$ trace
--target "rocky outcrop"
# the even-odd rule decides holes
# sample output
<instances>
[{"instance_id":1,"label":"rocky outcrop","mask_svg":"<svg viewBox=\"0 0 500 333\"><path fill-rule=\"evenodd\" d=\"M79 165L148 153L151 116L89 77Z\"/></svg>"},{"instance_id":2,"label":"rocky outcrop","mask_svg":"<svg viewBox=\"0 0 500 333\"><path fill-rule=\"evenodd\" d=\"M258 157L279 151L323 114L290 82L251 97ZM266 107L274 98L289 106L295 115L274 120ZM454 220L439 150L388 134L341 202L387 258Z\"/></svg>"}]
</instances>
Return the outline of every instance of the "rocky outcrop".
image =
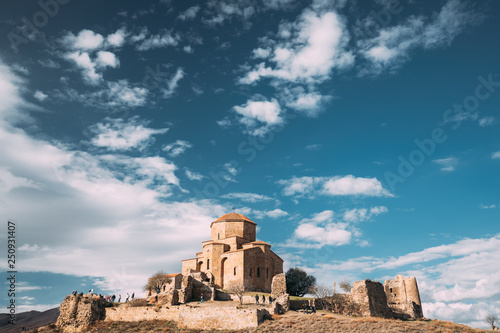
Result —
<instances>
[{"instance_id":1,"label":"rocky outcrop","mask_svg":"<svg viewBox=\"0 0 500 333\"><path fill-rule=\"evenodd\" d=\"M99 296L93 295L70 295L60 304L60 314L56 323L57 328L65 333L81 332L84 331L95 322L99 320L104 320L105 316L105 308L108 303L106 300Z\"/></svg>"}]
</instances>

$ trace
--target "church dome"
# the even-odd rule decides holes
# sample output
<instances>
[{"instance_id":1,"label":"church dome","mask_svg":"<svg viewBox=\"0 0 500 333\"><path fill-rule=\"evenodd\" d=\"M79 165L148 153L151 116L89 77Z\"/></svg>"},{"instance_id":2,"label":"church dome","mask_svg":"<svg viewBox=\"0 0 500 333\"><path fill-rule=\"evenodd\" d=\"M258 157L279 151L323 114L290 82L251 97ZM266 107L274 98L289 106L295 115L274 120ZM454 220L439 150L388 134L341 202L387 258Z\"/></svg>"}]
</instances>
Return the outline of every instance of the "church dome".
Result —
<instances>
[{"instance_id":1,"label":"church dome","mask_svg":"<svg viewBox=\"0 0 500 333\"><path fill-rule=\"evenodd\" d=\"M228 213L230 214L226 214L220 217L216 220L213 222L219 222L223 221L230 222L239 222L243 221L254 222L252 221L247 217L241 214L235 213Z\"/></svg>"}]
</instances>

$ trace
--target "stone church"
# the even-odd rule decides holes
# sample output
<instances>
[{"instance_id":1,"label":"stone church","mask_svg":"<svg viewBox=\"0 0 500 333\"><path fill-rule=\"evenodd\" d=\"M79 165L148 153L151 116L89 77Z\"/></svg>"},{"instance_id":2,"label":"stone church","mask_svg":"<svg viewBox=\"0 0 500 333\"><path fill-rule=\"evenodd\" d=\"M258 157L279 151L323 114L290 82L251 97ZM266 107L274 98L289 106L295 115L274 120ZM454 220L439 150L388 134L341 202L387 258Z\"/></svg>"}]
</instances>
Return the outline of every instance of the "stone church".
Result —
<instances>
[{"instance_id":1,"label":"stone church","mask_svg":"<svg viewBox=\"0 0 500 333\"><path fill-rule=\"evenodd\" d=\"M256 224L244 215L236 213L231 213L222 216L211 223L211 239L206 241L202 242L202 251L197 253L195 258L182 260L182 275L184 276L196 271L205 273L216 288L226 289L235 284L243 284L246 290L250 290L266 292L271 292L271 284L274 276L283 272L283 260L271 250L271 245L262 241L256 241Z\"/></svg>"}]
</instances>

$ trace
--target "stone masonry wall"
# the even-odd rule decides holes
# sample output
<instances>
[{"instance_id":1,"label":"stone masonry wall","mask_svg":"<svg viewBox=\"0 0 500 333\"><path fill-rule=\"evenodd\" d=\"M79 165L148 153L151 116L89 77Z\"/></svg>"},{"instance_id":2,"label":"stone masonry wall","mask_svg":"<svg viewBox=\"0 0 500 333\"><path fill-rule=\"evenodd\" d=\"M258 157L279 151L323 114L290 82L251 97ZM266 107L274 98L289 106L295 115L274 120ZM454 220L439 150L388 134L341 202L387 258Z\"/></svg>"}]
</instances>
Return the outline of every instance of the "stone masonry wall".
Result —
<instances>
[{"instance_id":1,"label":"stone masonry wall","mask_svg":"<svg viewBox=\"0 0 500 333\"><path fill-rule=\"evenodd\" d=\"M266 310L252 309L239 309L235 307L224 307L220 308L200 307L178 306L179 307L164 308L156 309L152 307L118 308L106 308L106 321L123 321L162 320L169 320L176 321L181 328L207 330L213 329L226 330L236 330L257 327L268 313Z\"/></svg>"},{"instance_id":2,"label":"stone masonry wall","mask_svg":"<svg viewBox=\"0 0 500 333\"><path fill-rule=\"evenodd\" d=\"M60 304L60 314L57 320L56 324L59 329L65 332L77 332L81 330L85 330L86 327L92 324L96 321L104 319L105 313L104 309L107 303L102 297L86 294L84 295L70 295Z\"/></svg>"},{"instance_id":3,"label":"stone masonry wall","mask_svg":"<svg viewBox=\"0 0 500 333\"><path fill-rule=\"evenodd\" d=\"M366 280L354 282L351 294L354 302L358 304L360 312L363 317L375 317L392 318L391 310L388 307L383 285L379 282L375 282L367 279Z\"/></svg>"},{"instance_id":4,"label":"stone masonry wall","mask_svg":"<svg viewBox=\"0 0 500 333\"><path fill-rule=\"evenodd\" d=\"M395 317L405 319L411 318L416 319L423 318L422 307L417 282L415 277L409 277L405 278L401 275L399 275L393 280L386 280L384 283L384 287L388 304L393 312Z\"/></svg>"}]
</instances>

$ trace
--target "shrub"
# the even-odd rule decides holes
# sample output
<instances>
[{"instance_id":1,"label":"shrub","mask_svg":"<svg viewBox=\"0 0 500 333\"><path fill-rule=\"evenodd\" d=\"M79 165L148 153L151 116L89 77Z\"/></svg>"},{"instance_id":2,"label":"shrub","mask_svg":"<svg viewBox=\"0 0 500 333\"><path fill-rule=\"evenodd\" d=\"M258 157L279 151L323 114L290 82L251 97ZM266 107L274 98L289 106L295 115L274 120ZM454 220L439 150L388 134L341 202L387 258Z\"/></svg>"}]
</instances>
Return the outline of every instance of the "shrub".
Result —
<instances>
[{"instance_id":1,"label":"shrub","mask_svg":"<svg viewBox=\"0 0 500 333\"><path fill-rule=\"evenodd\" d=\"M126 303L128 307L140 307L147 306L148 303L146 299L142 298L136 298L138 299L134 299Z\"/></svg>"}]
</instances>

